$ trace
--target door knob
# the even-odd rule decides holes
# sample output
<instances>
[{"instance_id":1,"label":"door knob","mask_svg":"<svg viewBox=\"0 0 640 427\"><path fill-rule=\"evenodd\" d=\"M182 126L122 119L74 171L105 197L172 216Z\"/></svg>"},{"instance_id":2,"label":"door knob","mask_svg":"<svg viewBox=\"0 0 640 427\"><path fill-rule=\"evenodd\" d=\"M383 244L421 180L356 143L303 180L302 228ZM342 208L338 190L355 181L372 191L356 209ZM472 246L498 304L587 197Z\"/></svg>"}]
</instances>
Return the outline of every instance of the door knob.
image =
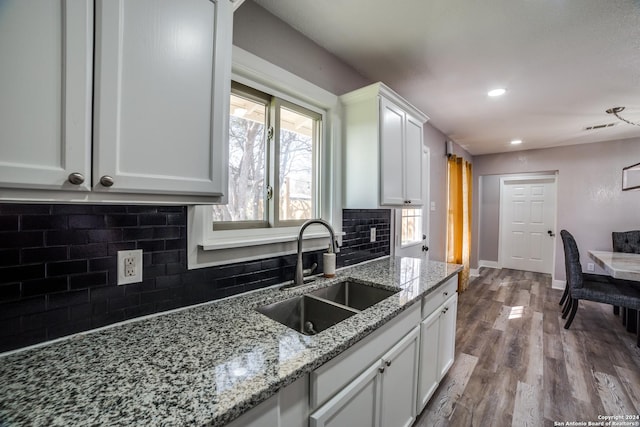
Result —
<instances>
[{"instance_id":1,"label":"door knob","mask_svg":"<svg viewBox=\"0 0 640 427\"><path fill-rule=\"evenodd\" d=\"M114 180L111 176L105 175L100 178L100 184L105 187L109 187L113 186L114 182Z\"/></svg>"},{"instance_id":2,"label":"door knob","mask_svg":"<svg viewBox=\"0 0 640 427\"><path fill-rule=\"evenodd\" d=\"M83 183L85 180L84 175L80 173L76 172L77 173L72 173L68 176L68 180L71 184L75 185L79 185Z\"/></svg>"}]
</instances>

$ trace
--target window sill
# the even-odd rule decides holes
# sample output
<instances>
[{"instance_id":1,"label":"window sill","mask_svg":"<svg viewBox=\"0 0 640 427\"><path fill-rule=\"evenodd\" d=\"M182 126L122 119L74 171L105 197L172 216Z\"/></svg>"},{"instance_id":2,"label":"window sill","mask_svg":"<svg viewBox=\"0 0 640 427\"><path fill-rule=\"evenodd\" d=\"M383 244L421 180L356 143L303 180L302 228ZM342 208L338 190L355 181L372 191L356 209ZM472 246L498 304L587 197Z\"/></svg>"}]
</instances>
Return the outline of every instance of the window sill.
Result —
<instances>
[{"instance_id":1,"label":"window sill","mask_svg":"<svg viewBox=\"0 0 640 427\"><path fill-rule=\"evenodd\" d=\"M243 235L248 230L242 230L211 232L211 239L203 242L199 245L203 251L209 251L242 247L259 246L279 243L292 242L296 242L298 237L299 227L294 228L276 229L269 229L270 232L264 232L257 235L255 230L252 230L252 235ZM303 236L303 241L322 238L330 238L329 231L315 230L310 229L306 230ZM342 232L336 232L336 237L346 234Z\"/></svg>"},{"instance_id":2,"label":"window sill","mask_svg":"<svg viewBox=\"0 0 640 427\"><path fill-rule=\"evenodd\" d=\"M195 269L224 265L234 263L259 260L297 253L297 240L299 232L299 227L211 231L210 208L202 206L188 208L187 233L187 253L188 269ZM312 224L305 231L303 238L304 244L302 249L306 252L317 250L326 250L330 243L328 230L321 225ZM343 236L341 218L336 218L332 224L339 245Z\"/></svg>"}]
</instances>

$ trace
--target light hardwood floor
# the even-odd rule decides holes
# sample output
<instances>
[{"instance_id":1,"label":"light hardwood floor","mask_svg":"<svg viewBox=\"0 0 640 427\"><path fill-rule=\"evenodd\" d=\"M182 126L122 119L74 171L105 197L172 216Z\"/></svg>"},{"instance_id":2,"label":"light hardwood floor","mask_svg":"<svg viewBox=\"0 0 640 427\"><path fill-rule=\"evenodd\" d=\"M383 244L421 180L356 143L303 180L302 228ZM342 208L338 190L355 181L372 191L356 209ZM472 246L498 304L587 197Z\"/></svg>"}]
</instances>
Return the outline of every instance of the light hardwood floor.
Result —
<instances>
[{"instance_id":1,"label":"light hardwood floor","mask_svg":"<svg viewBox=\"0 0 640 427\"><path fill-rule=\"evenodd\" d=\"M552 289L549 275L512 270L482 268L479 277L473 279L467 291L459 295L456 342L456 361L413 427L449 426L553 426L554 422L599 421L598 416L615 415L640 415L640 350L636 345L636 336L627 332L609 305L581 301L574 321L569 330L563 329L559 303L563 291Z\"/></svg>"}]
</instances>

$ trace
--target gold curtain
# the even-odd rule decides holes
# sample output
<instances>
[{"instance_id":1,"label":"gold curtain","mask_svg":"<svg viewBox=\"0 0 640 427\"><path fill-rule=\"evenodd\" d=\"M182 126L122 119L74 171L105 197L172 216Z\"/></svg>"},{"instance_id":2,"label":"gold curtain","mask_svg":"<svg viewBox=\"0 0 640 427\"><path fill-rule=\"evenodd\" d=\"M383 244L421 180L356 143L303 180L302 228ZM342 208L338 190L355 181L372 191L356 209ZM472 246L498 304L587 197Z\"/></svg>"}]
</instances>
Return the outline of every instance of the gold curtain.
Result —
<instances>
[{"instance_id":1,"label":"gold curtain","mask_svg":"<svg viewBox=\"0 0 640 427\"><path fill-rule=\"evenodd\" d=\"M463 265L463 269L459 274L458 292L462 292L467 289L469 280L469 267L471 244L471 220L472 180L472 164L461 158L453 155L448 158L448 176L449 180L448 197L447 240L447 262Z\"/></svg>"}]
</instances>

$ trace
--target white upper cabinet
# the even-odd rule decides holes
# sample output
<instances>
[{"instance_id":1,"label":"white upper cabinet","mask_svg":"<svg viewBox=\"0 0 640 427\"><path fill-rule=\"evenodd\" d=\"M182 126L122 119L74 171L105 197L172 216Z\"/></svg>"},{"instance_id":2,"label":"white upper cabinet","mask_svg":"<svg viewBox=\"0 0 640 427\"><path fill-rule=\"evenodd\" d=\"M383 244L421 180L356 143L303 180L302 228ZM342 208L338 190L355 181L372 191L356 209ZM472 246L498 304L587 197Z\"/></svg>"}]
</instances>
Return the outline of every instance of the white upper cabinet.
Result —
<instances>
[{"instance_id":1,"label":"white upper cabinet","mask_svg":"<svg viewBox=\"0 0 640 427\"><path fill-rule=\"evenodd\" d=\"M227 184L228 155L227 150L229 101L231 70L232 6L229 0L98 0L94 2L83 0L25 2L15 0L3 2L0 17L0 53L3 59L3 74L0 80L0 106L2 110L0 132L0 199L79 201L172 202L211 202L224 200ZM54 194L35 190L64 190Z\"/></svg>"},{"instance_id":2,"label":"white upper cabinet","mask_svg":"<svg viewBox=\"0 0 640 427\"><path fill-rule=\"evenodd\" d=\"M225 153L227 130L230 75L231 6L228 0L99 0L96 5L96 73L94 141L97 145L93 176L93 188L97 191L193 194L221 196L225 193L227 162Z\"/></svg>"},{"instance_id":3,"label":"white upper cabinet","mask_svg":"<svg viewBox=\"0 0 640 427\"><path fill-rule=\"evenodd\" d=\"M91 109L93 30L93 3L82 0L45 1L3 1L0 5L0 56L2 60L0 79L0 188L90 190Z\"/></svg>"},{"instance_id":4,"label":"white upper cabinet","mask_svg":"<svg viewBox=\"0 0 640 427\"><path fill-rule=\"evenodd\" d=\"M382 83L377 83L341 96L344 107L345 123L344 145L345 149L344 176L344 198L345 208L377 208L383 206L419 206L423 204L422 195L423 176L422 165L423 125L429 118Z\"/></svg>"}]
</instances>

